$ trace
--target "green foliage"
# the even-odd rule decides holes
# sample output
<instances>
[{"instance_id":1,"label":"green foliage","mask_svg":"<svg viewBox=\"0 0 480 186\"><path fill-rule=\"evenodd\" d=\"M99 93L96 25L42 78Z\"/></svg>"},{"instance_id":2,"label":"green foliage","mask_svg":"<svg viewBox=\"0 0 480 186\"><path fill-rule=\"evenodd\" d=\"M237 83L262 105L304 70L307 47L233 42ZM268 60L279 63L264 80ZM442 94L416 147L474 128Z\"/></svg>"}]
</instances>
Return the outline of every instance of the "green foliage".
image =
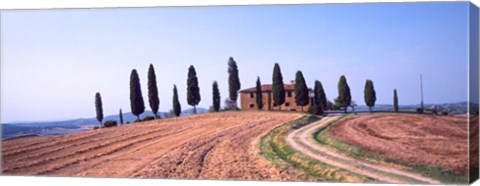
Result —
<instances>
[{"instance_id":1,"label":"green foliage","mask_svg":"<svg viewBox=\"0 0 480 186\"><path fill-rule=\"evenodd\" d=\"M96 130L101 128L98 126L94 126L93 130Z\"/></svg>"},{"instance_id":2,"label":"green foliage","mask_svg":"<svg viewBox=\"0 0 480 186\"><path fill-rule=\"evenodd\" d=\"M212 86L213 96L213 111L218 112L220 109L220 93L218 87L218 83L215 81L214 81Z\"/></svg>"},{"instance_id":3,"label":"green foliage","mask_svg":"<svg viewBox=\"0 0 480 186\"><path fill-rule=\"evenodd\" d=\"M345 114L347 112L347 108L351 103L351 96L350 89L348 85L347 81L344 75L342 75L339 80L338 85L338 96L336 100L335 101L337 105L341 108L345 108L344 109Z\"/></svg>"},{"instance_id":4,"label":"green foliage","mask_svg":"<svg viewBox=\"0 0 480 186\"><path fill-rule=\"evenodd\" d=\"M157 119L159 118L158 111L160 102L158 94L157 82L156 81L156 76L154 68L152 64L150 64L148 71L148 95L150 107L152 110L152 111Z\"/></svg>"},{"instance_id":5,"label":"green foliage","mask_svg":"<svg viewBox=\"0 0 480 186\"><path fill-rule=\"evenodd\" d=\"M394 112L398 112L399 111L398 100L397 91L398 90L394 89L394 93L393 102L394 106L393 104L394 108Z\"/></svg>"},{"instance_id":6,"label":"green foliage","mask_svg":"<svg viewBox=\"0 0 480 186\"><path fill-rule=\"evenodd\" d=\"M172 111L174 115L178 117L179 115L180 117L181 110L181 106L178 99L178 94L177 90L176 85L174 85L173 92L173 109Z\"/></svg>"},{"instance_id":7,"label":"green foliage","mask_svg":"<svg viewBox=\"0 0 480 186\"><path fill-rule=\"evenodd\" d=\"M229 77L228 75L229 91L229 96L230 100L235 101L235 103L236 103L238 95L238 91L240 90L241 86L240 80L239 79L238 68L236 63L232 56L231 58L230 56L228 63L228 71Z\"/></svg>"},{"instance_id":8,"label":"green foliage","mask_svg":"<svg viewBox=\"0 0 480 186\"><path fill-rule=\"evenodd\" d=\"M374 107L376 99L376 91L375 93L373 82L370 80L366 80L366 82L364 90L364 99L366 104L369 108L370 112L372 111L372 107Z\"/></svg>"},{"instance_id":9,"label":"green foliage","mask_svg":"<svg viewBox=\"0 0 480 186\"><path fill-rule=\"evenodd\" d=\"M187 89L187 103L192 106L194 107L193 112L195 115L196 113L196 105L201 101L200 92L198 84L198 80L197 75L195 69L193 65L191 65L188 70Z\"/></svg>"},{"instance_id":10,"label":"green foliage","mask_svg":"<svg viewBox=\"0 0 480 186\"><path fill-rule=\"evenodd\" d=\"M106 128L111 127L113 127L117 126L117 121L115 120L109 120L107 121L102 125Z\"/></svg>"},{"instance_id":11,"label":"green foliage","mask_svg":"<svg viewBox=\"0 0 480 186\"><path fill-rule=\"evenodd\" d=\"M119 113L120 124L123 124L123 117L122 108L121 110L120 108Z\"/></svg>"},{"instance_id":12,"label":"green foliage","mask_svg":"<svg viewBox=\"0 0 480 186\"><path fill-rule=\"evenodd\" d=\"M448 114L452 111L448 108L444 108L442 112L442 115L450 115Z\"/></svg>"},{"instance_id":13,"label":"green foliage","mask_svg":"<svg viewBox=\"0 0 480 186\"><path fill-rule=\"evenodd\" d=\"M144 103L141 91L140 82L137 71L134 68L131 73L130 80L130 102L132 113L137 116L138 121L140 119L139 116L139 115L143 113L145 109Z\"/></svg>"},{"instance_id":14,"label":"green foliage","mask_svg":"<svg viewBox=\"0 0 480 186\"><path fill-rule=\"evenodd\" d=\"M101 124L104 116L103 115L102 101L101 96L99 92L98 91L95 95L95 100L96 114L96 118Z\"/></svg>"},{"instance_id":15,"label":"green foliage","mask_svg":"<svg viewBox=\"0 0 480 186\"><path fill-rule=\"evenodd\" d=\"M256 101L258 110L261 110L263 107L263 103L262 94L260 78L257 75L256 88Z\"/></svg>"},{"instance_id":16,"label":"green foliage","mask_svg":"<svg viewBox=\"0 0 480 186\"><path fill-rule=\"evenodd\" d=\"M322 108L320 107L322 106L316 105L314 106L310 106L307 111L307 113L312 114L319 115L323 115L324 112Z\"/></svg>"},{"instance_id":17,"label":"green foliage","mask_svg":"<svg viewBox=\"0 0 480 186\"><path fill-rule=\"evenodd\" d=\"M303 113L303 106L305 106L309 104L310 96L309 98L309 93L303 74L301 71L297 71L295 81L295 85L294 89L295 95L295 101L297 105L301 106L301 110Z\"/></svg>"},{"instance_id":18,"label":"green foliage","mask_svg":"<svg viewBox=\"0 0 480 186\"><path fill-rule=\"evenodd\" d=\"M316 108L314 109L319 110L323 113L324 110L328 110L329 109L327 103L326 95L322 85L320 81L316 80L315 82L314 91L314 99L316 107Z\"/></svg>"},{"instance_id":19,"label":"green foliage","mask_svg":"<svg viewBox=\"0 0 480 186\"><path fill-rule=\"evenodd\" d=\"M155 117L150 115L145 116L142 120L142 121L146 121L155 120Z\"/></svg>"},{"instance_id":20,"label":"green foliage","mask_svg":"<svg viewBox=\"0 0 480 186\"><path fill-rule=\"evenodd\" d=\"M279 107L279 111L281 109L281 105L285 102L285 92L284 88L283 79L281 72L281 70L278 64L279 63L275 63L273 72L272 85L272 94L274 103Z\"/></svg>"}]
</instances>

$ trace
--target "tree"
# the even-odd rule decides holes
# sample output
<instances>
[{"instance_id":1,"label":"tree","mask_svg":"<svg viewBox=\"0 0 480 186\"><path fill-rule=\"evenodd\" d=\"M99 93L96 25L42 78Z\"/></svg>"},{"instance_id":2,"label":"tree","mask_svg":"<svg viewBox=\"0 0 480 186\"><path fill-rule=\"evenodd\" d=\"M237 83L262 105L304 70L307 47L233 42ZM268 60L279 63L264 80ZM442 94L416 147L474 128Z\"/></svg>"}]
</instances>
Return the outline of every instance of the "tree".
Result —
<instances>
[{"instance_id":1,"label":"tree","mask_svg":"<svg viewBox=\"0 0 480 186\"><path fill-rule=\"evenodd\" d=\"M103 109L101 96L99 92L98 91L95 95L95 100L96 114L96 118L100 123L101 124L102 124L103 116Z\"/></svg>"},{"instance_id":2,"label":"tree","mask_svg":"<svg viewBox=\"0 0 480 186\"><path fill-rule=\"evenodd\" d=\"M178 117L179 115L180 117L181 111L181 106L179 102L177 89L176 86L177 85L174 85L173 92L173 107L172 111L174 115Z\"/></svg>"},{"instance_id":3,"label":"tree","mask_svg":"<svg viewBox=\"0 0 480 186\"><path fill-rule=\"evenodd\" d=\"M398 90L394 89L394 95L393 99L394 105L394 111L397 112L399 111L398 100L397 91Z\"/></svg>"},{"instance_id":4,"label":"tree","mask_svg":"<svg viewBox=\"0 0 480 186\"><path fill-rule=\"evenodd\" d=\"M281 110L281 106L285 101L285 92L284 88L283 79L281 72L281 70L278 64L279 63L275 63L273 72L272 85L272 94L274 103L279 107L279 110Z\"/></svg>"},{"instance_id":5,"label":"tree","mask_svg":"<svg viewBox=\"0 0 480 186\"><path fill-rule=\"evenodd\" d=\"M130 80L130 102L132 113L136 116L137 116L138 121L140 121L140 114L144 113L145 108L143 99L141 91L140 82L137 71L134 68L131 73Z\"/></svg>"},{"instance_id":6,"label":"tree","mask_svg":"<svg viewBox=\"0 0 480 186\"><path fill-rule=\"evenodd\" d=\"M257 75L256 88L256 101L258 110L262 110L263 106L263 100L261 86L260 78Z\"/></svg>"},{"instance_id":7,"label":"tree","mask_svg":"<svg viewBox=\"0 0 480 186\"><path fill-rule=\"evenodd\" d=\"M309 93L303 74L301 71L297 71L296 74L294 90L295 94L295 100L296 104L301 106L301 112L305 112L304 111L303 107L309 104Z\"/></svg>"},{"instance_id":8,"label":"tree","mask_svg":"<svg viewBox=\"0 0 480 186\"><path fill-rule=\"evenodd\" d=\"M334 101L339 105L337 106L345 108L344 109L345 114L347 111L348 106L350 106L351 102L351 98L350 89L348 85L347 81L344 75L342 75L339 80L338 85L338 96L336 100Z\"/></svg>"},{"instance_id":9,"label":"tree","mask_svg":"<svg viewBox=\"0 0 480 186\"><path fill-rule=\"evenodd\" d=\"M315 82L314 91L314 100L316 105L323 111L328 110L326 95L324 91L323 87L320 81L316 80Z\"/></svg>"},{"instance_id":10,"label":"tree","mask_svg":"<svg viewBox=\"0 0 480 186\"><path fill-rule=\"evenodd\" d=\"M200 92L198 84L198 80L195 69L193 65L192 64L189 68L188 72L187 87L187 103L192 106L193 106L193 114L196 114L196 105L201 101Z\"/></svg>"},{"instance_id":11,"label":"tree","mask_svg":"<svg viewBox=\"0 0 480 186\"><path fill-rule=\"evenodd\" d=\"M160 102L158 94L158 90L157 85L155 72L154 68L152 64L150 64L148 71L148 95L150 107L156 119L160 118L159 117L158 112Z\"/></svg>"},{"instance_id":12,"label":"tree","mask_svg":"<svg viewBox=\"0 0 480 186\"><path fill-rule=\"evenodd\" d=\"M372 107L374 107L376 99L376 91L375 93L373 82L370 80L366 80L366 82L364 90L364 99L366 104L369 108L370 112L372 112Z\"/></svg>"},{"instance_id":13,"label":"tree","mask_svg":"<svg viewBox=\"0 0 480 186\"><path fill-rule=\"evenodd\" d=\"M233 58L234 57L230 57L228 63L228 71L229 77L228 75L229 89L229 99L235 102L235 108L236 106L238 95L238 91L240 90L241 86L238 73L238 68L236 63Z\"/></svg>"},{"instance_id":14,"label":"tree","mask_svg":"<svg viewBox=\"0 0 480 186\"><path fill-rule=\"evenodd\" d=\"M119 110L119 117L121 126L123 123L123 118L122 109Z\"/></svg>"},{"instance_id":15,"label":"tree","mask_svg":"<svg viewBox=\"0 0 480 186\"><path fill-rule=\"evenodd\" d=\"M218 84L217 81L214 81L212 86L213 92L213 109L216 113L217 112L220 110L220 93L218 88Z\"/></svg>"}]
</instances>

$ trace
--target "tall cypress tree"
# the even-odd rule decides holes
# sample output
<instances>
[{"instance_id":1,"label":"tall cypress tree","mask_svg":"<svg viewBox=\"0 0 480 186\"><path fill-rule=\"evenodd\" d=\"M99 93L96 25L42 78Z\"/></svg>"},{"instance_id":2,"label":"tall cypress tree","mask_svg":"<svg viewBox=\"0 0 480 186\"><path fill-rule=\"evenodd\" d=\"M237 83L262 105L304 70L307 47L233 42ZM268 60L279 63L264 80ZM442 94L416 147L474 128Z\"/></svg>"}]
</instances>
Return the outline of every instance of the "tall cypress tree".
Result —
<instances>
[{"instance_id":1,"label":"tall cypress tree","mask_svg":"<svg viewBox=\"0 0 480 186\"><path fill-rule=\"evenodd\" d=\"M241 86L239 78L238 69L237 65L233 57L230 57L228 63L228 71L229 77L228 75L229 89L229 97L235 104L235 108L237 108L237 104L238 92L240 90Z\"/></svg>"},{"instance_id":2,"label":"tall cypress tree","mask_svg":"<svg viewBox=\"0 0 480 186\"><path fill-rule=\"evenodd\" d=\"M198 84L198 80L195 69L193 65L192 64L189 68L188 72L187 87L187 103L195 108L193 108L193 113L196 114L196 105L201 101L200 92Z\"/></svg>"},{"instance_id":3,"label":"tall cypress tree","mask_svg":"<svg viewBox=\"0 0 480 186\"><path fill-rule=\"evenodd\" d=\"M131 73L130 80L130 96L131 110L134 115L137 116L138 121L140 121L140 114L144 113L145 108L143 99L141 91L140 82L137 71L134 68Z\"/></svg>"},{"instance_id":4,"label":"tall cypress tree","mask_svg":"<svg viewBox=\"0 0 480 186\"><path fill-rule=\"evenodd\" d=\"M152 64L150 64L148 71L148 95L150 107L156 119L160 118L159 117L158 112L160 102L158 94L157 82L156 81L156 76L154 68Z\"/></svg>"},{"instance_id":5,"label":"tall cypress tree","mask_svg":"<svg viewBox=\"0 0 480 186\"><path fill-rule=\"evenodd\" d=\"M338 85L338 96L336 100L336 101L339 105L339 106L344 108L344 111L346 114L348 106L350 106L351 102L351 98L350 89L348 85L347 81L344 75L342 75L339 80Z\"/></svg>"},{"instance_id":6,"label":"tall cypress tree","mask_svg":"<svg viewBox=\"0 0 480 186\"><path fill-rule=\"evenodd\" d=\"M394 89L394 95L393 99L394 105L394 111L397 112L399 111L398 100L397 91L398 90Z\"/></svg>"},{"instance_id":7,"label":"tall cypress tree","mask_svg":"<svg viewBox=\"0 0 480 186\"><path fill-rule=\"evenodd\" d=\"M316 80L315 82L314 89L314 99L315 103L318 107L319 108L323 111L327 110L327 102L326 95L324 91L323 87L320 81Z\"/></svg>"},{"instance_id":8,"label":"tall cypress tree","mask_svg":"<svg viewBox=\"0 0 480 186\"><path fill-rule=\"evenodd\" d=\"M295 81L295 85L294 89L295 95L295 100L296 104L301 106L301 112L305 111L304 110L303 107L309 104L309 94L307 86L302 72L301 71L297 71Z\"/></svg>"},{"instance_id":9,"label":"tall cypress tree","mask_svg":"<svg viewBox=\"0 0 480 186\"><path fill-rule=\"evenodd\" d=\"M213 98L213 107L215 112L218 112L220 109L220 93L218 88L218 84L217 81L214 81L212 86Z\"/></svg>"},{"instance_id":10,"label":"tall cypress tree","mask_svg":"<svg viewBox=\"0 0 480 186\"><path fill-rule=\"evenodd\" d=\"M122 108L121 110L120 108L119 113L120 124L123 124L123 117Z\"/></svg>"},{"instance_id":11,"label":"tall cypress tree","mask_svg":"<svg viewBox=\"0 0 480 186\"><path fill-rule=\"evenodd\" d=\"M173 92L173 112L177 117L180 116L181 112L181 106L179 102L177 89L176 86L177 85L174 85Z\"/></svg>"},{"instance_id":12,"label":"tall cypress tree","mask_svg":"<svg viewBox=\"0 0 480 186\"><path fill-rule=\"evenodd\" d=\"M261 86L260 78L257 75L256 88L256 101L258 110L262 110L263 106L263 100Z\"/></svg>"},{"instance_id":13,"label":"tall cypress tree","mask_svg":"<svg viewBox=\"0 0 480 186\"><path fill-rule=\"evenodd\" d=\"M372 107L374 107L376 99L376 91L375 93L373 82L370 80L366 80L366 82L364 90L364 99L366 104L369 108L370 112L372 112Z\"/></svg>"},{"instance_id":14,"label":"tall cypress tree","mask_svg":"<svg viewBox=\"0 0 480 186\"><path fill-rule=\"evenodd\" d=\"M96 114L96 118L100 123L101 124L102 124L103 116L103 109L101 96L99 92L98 91L95 95L95 100Z\"/></svg>"},{"instance_id":15,"label":"tall cypress tree","mask_svg":"<svg viewBox=\"0 0 480 186\"><path fill-rule=\"evenodd\" d=\"M279 63L275 63L273 72L272 85L272 94L274 103L278 106L279 110L281 110L281 106L285 101L285 92L284 88L283 79L281 72L281 70L278 64Z\"/></svg>"}]
</instances>

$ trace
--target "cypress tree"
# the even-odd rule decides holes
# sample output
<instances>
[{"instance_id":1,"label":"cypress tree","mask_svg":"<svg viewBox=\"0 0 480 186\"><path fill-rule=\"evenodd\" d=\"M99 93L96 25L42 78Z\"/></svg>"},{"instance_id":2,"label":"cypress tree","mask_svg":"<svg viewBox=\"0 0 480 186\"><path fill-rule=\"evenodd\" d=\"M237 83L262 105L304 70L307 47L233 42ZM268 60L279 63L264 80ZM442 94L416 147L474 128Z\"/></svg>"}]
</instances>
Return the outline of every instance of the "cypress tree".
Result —
<instances>
[{"instance_id":1,"label":"cypress tree","mask_svg":"<svg viewBox=\"0 0 480 186\"><path fill-rule=\"evenodd\" d=\"M261 84L260 79L257 75L256 88L256 101L258 110L262 110L263 106L263 102L262 95Z\"/></svg>"},{"instance_id":2,"label":"cypress tree","mask_svg":"<svg viewBox=\"0 0 480 186\"><path fill-rule=\"evenodd\" d=\"M235 104L235 108L237 108L237 104L238 92L240 90L241 86L238 73L238 68L236 63L233 58L234 57L230 57L228 63L228 71L229 77L228 75L229 89L229 97Z\"/></svg>"},{"instance_id":3,"label":"cypress tree","mask_svg":"<svg viewBox=\"0 0 480 186\"><path fill-rule=\"evenodd\" d=\"M351 102L351 98L350 89L348 85L347 81L344 75L342 75L339 80L338 85L338 96L336 100L340 107L344 107L344 111L346 114L348 106L350 106Z\"/></svg>"},{"instance_id":4,"label":"cypress tree","mask_svg":"<svg viewBox=\"0 0 480 186\"><path fill-rule=\"evenodd\" d=\"M156 119L160 118L159 117L158 112L160 102L158 94L158 90L157 85L155 72L154 68L152 64L150 64L148 71L148 95L150 107Z\"/></svg>"},{"instance_id":5,"label":"cypress tree","mask_svg":"<svg viewBox=\"0 0 480 186\"><path fill-rule=\"evenodd\" d=\"M217 81L214 81L212 86L213 96L213 105L214 111L218 112L220 109L220 93L218 87L218 85Z\"/></svg>"},{"instance_id":6,"label":"cypress tree","mask_svg":"<svg viewBox=\"0 0 480 186\"><path fill-rule=\"evenodd\" d=\"M119 113L120 124L123 124L123 117L122 108L121 110L120 108Z\"/></svg>"},{"instance_id":7,"label":"cypress tree","mask_svg":"<svg viewBox=\"0 0 480 186\"><path fill-rule=\"evenodd\" d=\"M284 88L283 79L281 72L281 70L278 64L279 63L275 63L273 72L272 85L272 94L274 103L278 106L279 110L281 110L281 106L285 101L285 92Z\"/></svg>"},{"instance_id":8,"label":"cypress tree","mask_svg":"<svg viewBox=\"0 0 480 186\"><path fill-rule=\"evenodd\" d=\"M193 108L193 113L196 114L196 105L201 101L200 92L198 84L198 80L195 69L193 65L192 64L189 68L188 72L187 87L187 103L195 108Z\"/></svg>"},{"instance_id":9,"label":"cypress tree","mask_svg":"<svg viewBox=\"0 0 480 186\"><path fill-rule=\"evenodd\" d=\"M394 105L394 111L397 112L399 111L398 100L398 98L396 89L394 89L394 95L393 99Z\"/></svg>"},{"instance_id":10,"label":"cypress tree","mask_svg":"<svg viewBox=\"0 0 480 186\"><path fill-rule=\"evenodd\" d=\"M305 107L309 102L309 94L307 86L302 72L301 71L297 71L295 81L295 85L294 89L295 95L295 100L296 104L301 106L301 112L305 111L303 109L304 105Z\"/></svg>"},{"instance_id":11,"label":"cypress tree","mask_svg":"<svg viewBox=\"0 0 480 186\"><path fill-rule=\"evenodd\" d=\"M174 85L173 92L173 112L177 117L180 116L181 112L181 106L179 102L177 90L176 85Z\"/></svg>"},{"instance_id":12,"label":"cypress tree","mask_svg":"<svg viewBox=\"0 0 480 186\"><path fill-rule=\"evenodd\" d=\"M102 124L103 116L103 109L101 96L99 92L98 91L95 95L95 100L96 114L96 118L100 123L101 124Z\"/></svg>"},{"instance_id":13,"label":"cypress tree","mask_svg":"<svg viewBox=\"0 0 480 186\"><path fill-rule=\"evenodd\" d=\"M373 82L370 80L366 80L366 82L364 90L364 97L366 105L369 107L370 112L372 112L372 107L374 107L376 99L376 91L375 93Z\"/></svg>"},{"instance_id":14,"label":"cypress tree","mask_svg":"<svg viewBox=\"0 0 480 186\"><path fill-rule=\"evenodd\" d=\"M131 73L130 80L130 96L131 110L134 115L137 116L138 121L140 121L140 114L144 113L145 108L143 99L141 91L140 82L137 71L134 68Z\"/></svg>"},{"instance_id":15,"label":"cypress tree","mask_svg":"<svg viewBox=\"0 0 480 186\"><path fill-rule=\"evenodd\" d=\"M323 87L320 81L316 80L315 82L314 91L314 100L317 106L323 111L327 110L327 102L326 95L324 91Z\"/></svg>"}]
</instances>

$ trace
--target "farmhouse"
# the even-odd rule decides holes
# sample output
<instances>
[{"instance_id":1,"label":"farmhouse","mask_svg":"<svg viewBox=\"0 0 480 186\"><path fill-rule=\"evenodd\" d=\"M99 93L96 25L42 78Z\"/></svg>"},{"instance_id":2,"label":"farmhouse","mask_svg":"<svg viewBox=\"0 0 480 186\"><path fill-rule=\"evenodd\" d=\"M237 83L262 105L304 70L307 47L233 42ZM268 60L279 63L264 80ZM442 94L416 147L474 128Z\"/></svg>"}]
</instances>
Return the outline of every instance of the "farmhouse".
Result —
<instances>
[{"instance_id":1,"label":"farmhouse","mask_svg":"<svg viewBox=\"0 0 480 186\"><path fill-rule=\"evenodd\" d=\"M240 91L240 95L241 109L244 110L257 110L256 95L256 86L251 88L245 89ZM290 84L284 84L285 96L285 102L281 106L281 110L290 111L300 111L302 106L297 105L295 101L295 94L294 89L295 83L291 82ZM262 110L278 110L278 106L274 103L272 93L272 84L266 84L261 86L262 94L262 100L263 106ZM304 106L304 112L310 107L311 101L311 95L313 89L309 88L310 102L308 105Z\"/></svg>"}]
</instances>

